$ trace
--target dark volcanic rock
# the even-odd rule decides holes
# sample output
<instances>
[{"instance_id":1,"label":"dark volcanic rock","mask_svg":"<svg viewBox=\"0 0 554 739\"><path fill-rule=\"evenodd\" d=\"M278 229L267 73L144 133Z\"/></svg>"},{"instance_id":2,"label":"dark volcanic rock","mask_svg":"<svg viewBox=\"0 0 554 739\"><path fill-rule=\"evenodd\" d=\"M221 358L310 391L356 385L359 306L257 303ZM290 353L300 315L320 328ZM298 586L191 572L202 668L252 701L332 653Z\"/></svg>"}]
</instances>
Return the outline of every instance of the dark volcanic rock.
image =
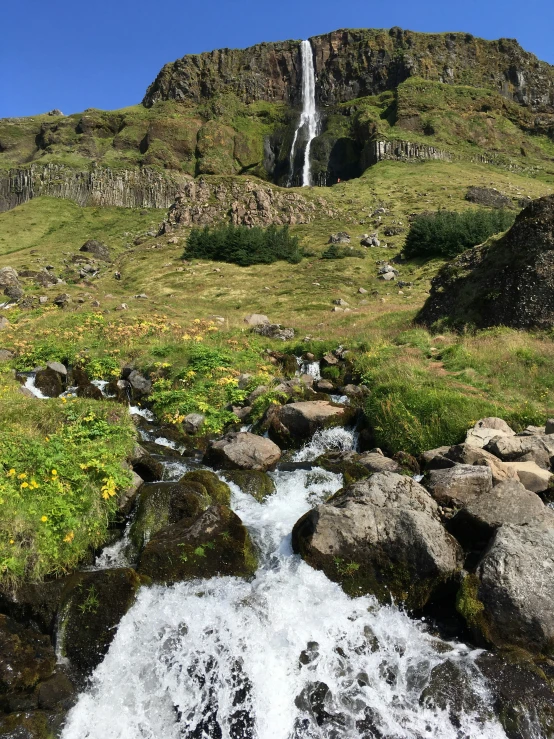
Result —
<instances>
[{"instance_id":1,"label":"dark volcanic rock","mask_svg":"<svg viewBox=\"0 0 554 739\"><path fill-rule=\"evenodd\" d=\"M510 198L493 188L480 187L476 186L471 186L466 193L466 200L480 205L497 208L512 208L512 202Z\"/></svg>"},{"instance_id":2,"label":"dark volcanic rock","mask_svg":"<svg viewBox=\"0 0 554 739\"><path fill-rule=\"evenodd\" d=\"M96 240L91 239L84 243L80 248L80 252L86 252L91 254L98 259L105 261L111 261L111 258L109 248L104 244Z\"/></svg>"},{"instance_id":3,"label":"dark volcanic rock","mask_svg":"<svg viewBox=\"0 0 554 739\"><path fill-rule=\"evenodd\" d=\"M432 282L431 294L417 318L420 323L430 324L442 318L456 327L471 324L481 328L502 325L521 329L528 328L550 329L554 324L554 195L534 200L517 218L513 227L498 241L468 250L443 267Z\"/></svg>"}]
</instances>

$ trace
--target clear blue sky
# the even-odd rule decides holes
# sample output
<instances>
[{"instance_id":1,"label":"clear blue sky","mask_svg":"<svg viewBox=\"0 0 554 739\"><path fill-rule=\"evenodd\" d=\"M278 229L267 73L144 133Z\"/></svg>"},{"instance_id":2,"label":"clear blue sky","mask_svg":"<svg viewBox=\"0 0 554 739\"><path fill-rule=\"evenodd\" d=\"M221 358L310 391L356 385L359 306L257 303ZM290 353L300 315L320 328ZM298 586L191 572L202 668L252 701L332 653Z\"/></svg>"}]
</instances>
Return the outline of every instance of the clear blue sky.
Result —
<instances>
[{"instance_id":1,"label":"clear blue sky","mask_svg":"<svg viewBox=\"0 0 554 739\"><path fill-rule=\"evenodd\" d=\"M130 0L93 0L87 3L65 0L16 0L2 4L1 19L3 30L0 46L0 117L33 115L57 107L67 114L90 107L113 109L138 103L163 64L187 54L225 47L242 47L263 41L305 38L340 28L387 28L393 26L426 32L463 31L489 39L502 37L517 38L525 49L554 65L554 0L449 0L397 0L390 2L363 0Z\"/></svg>"}]
</instances>

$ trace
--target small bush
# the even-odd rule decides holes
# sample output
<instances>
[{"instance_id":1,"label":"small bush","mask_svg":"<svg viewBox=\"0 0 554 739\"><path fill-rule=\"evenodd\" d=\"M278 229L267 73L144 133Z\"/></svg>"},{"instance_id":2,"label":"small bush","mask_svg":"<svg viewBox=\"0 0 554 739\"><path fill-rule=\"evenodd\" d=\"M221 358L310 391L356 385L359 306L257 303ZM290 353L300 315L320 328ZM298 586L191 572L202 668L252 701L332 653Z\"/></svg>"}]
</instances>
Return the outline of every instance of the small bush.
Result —
<instances>
[{"instance_id":1,"label":"small bush","mask_svg":"<svg viewBox=\"0 0 554 739\"><path fill-rule=\"evenodd\" d=\"M419 215L413 222L407 237L404 251L408 258L423 256L429 257L434 256L452 257L487 240L491 236L506 230L513 224L515 216L512 212L501 210L490 211L483 209L479 210L470 210L460 213L440 210L435 213Z\"/></svg>"},{"instance_id":2,"label":"small bush","mask_svg":"<svg viewBox=\"0 0 554 739\"><path fill-rule=\"evenodd\" d=\"M330 259L359 258L364 259L366 255L364 251L350 247L341 247L336 244L332 244L322 253L321 258L324 259Z\"/></svg>"},{"instance_id":3,"label":"small bush","mask_svg":"<svg viewBox=\"0 0 554 739\"><path fill-rule=\"evenodd\" d=\"M301 262L302 256L297 237L291 236L286 225L280 229L275 226L271 226L266 229L255 227L250 228L243 226L228 225L211 228L207 227L203 229L193 228L187 240L184 258L201 258L237 264L241 266L247 266L255 264L269 264L282 260L294 264Z\"/></svg>"}]
</instances>

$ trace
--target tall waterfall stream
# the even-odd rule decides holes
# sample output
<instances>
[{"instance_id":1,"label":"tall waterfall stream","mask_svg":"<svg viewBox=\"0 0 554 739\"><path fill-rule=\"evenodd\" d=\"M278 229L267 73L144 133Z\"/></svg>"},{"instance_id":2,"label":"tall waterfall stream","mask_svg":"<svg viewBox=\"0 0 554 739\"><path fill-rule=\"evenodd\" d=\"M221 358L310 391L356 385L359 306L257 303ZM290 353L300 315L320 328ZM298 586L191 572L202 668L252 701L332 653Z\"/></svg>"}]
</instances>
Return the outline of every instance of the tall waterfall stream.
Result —
<instances>
[{"instance_id":1,"label":"tall waterfall stream","mask_svg":"<svg viewBox=\"0 0 554 739\"><path fill-rule=\"evenodd\" d=\"M479 652L461 643L443 641L429 632L424 623L411 619L395 606L379 606L373 597L352 598L291 552L291 530L300 515L341 488L342 476L316 468L273 472L277 491L261 504L232 484L232 507L248 527L260 551L260 567L251 582L229 577L142 588L133 607L122 619L110 649L70 713L62 735L63 739L352 739L389 739L434 737L438 739L499 739L506 736L490 710L487 686L474 661ZM437 707L426 694L434 669L455 669L471 687L471 703L453 712ZM320 432L295 458L308 463L328 448L347 449L353 445L354 435L341 428Z\"/></svg>"},{"instance_id":2,"label":"tall waterfall stream","mask_svg":"<svg viewBox=\"0 0 554 739\"><path fill-rule=\"evenodd\" d=\"M315 74L312 48L308 39L301 42L302 78L302 110L298 125L295 131L291 148L290 161L289 186L292 185L294 170L294 162L299 132L305 127L307 140L304 155L304 161L302 173L302 186L308 186L312 185L310 162L311 143L318 133L319 123L319 118L316 107L315 86Z\"/></svg>"}]
</instances>

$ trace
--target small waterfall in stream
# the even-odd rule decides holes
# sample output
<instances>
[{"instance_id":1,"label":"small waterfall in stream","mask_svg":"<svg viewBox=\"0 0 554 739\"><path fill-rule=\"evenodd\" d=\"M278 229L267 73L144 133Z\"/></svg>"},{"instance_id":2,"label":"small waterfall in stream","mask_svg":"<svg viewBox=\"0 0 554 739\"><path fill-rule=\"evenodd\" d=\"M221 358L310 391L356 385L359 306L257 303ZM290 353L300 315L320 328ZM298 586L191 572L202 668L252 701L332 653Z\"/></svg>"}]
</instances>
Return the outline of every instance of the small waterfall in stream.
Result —
<instances>
[{"instance_id":1,"label":"small waterfall in stream","mask_svg":"<svg viewBox=\"0 0 554 739\"><path fill-rule=\"evenodd\" d=\"M312 48L308 39L301 42L302 78L302 110L299 122L294 134L290 155L290 170L288 183L291 187L294 173L294 162L299 132L305 127L306 131L307 141L304 156L304 161L302 173L302 186L308 186L312 184L310 160L311 143L318 133L319 123L319 117L316 109L315 88L315 74Z\"/></svg>"},{"instance_id":2,"label":"small waterfall in stream","mask_svg":"<svg viewBox=\"0 0 554 739\"><path fill-rule=\"evenodd\" d=\"M232 484L232 507L249 529L260 552L260 566L252 582L229 577L142 588L133 607L122 620L109 651L69 715L61 739L376 739L505 739L505 733L493 716L487 685L475 662L479 650L433 636L422 622L414 620L395 606L380 606L373 597L349 598L339 586L292 554L291 529L301 515L342 488L342 475L315 468L272 472L277 491L261 503ZM429 696L429 687L437 670L444 676L461 674L464 685L470 686L470 699L459 698L458 708L440 707ZM352 432L330 428L316 435L295 458L309 461L326 449L350 449L355 442Z\"/></svg>"}]
</instances>

